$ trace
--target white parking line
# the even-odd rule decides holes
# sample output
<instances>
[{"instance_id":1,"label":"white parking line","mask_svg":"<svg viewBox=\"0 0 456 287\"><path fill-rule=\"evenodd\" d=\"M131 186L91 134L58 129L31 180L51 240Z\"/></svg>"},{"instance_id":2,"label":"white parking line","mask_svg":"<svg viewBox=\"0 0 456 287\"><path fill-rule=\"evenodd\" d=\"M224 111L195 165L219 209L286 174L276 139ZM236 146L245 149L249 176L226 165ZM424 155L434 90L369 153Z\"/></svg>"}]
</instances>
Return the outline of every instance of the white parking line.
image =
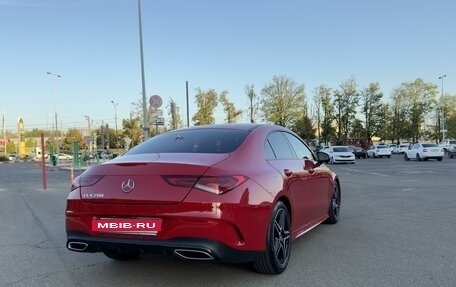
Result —
<instances>
[{"instance_id":1,"label":"white parking line","mask_svg":"<svg viewBox=\"0 0 456 287\"><path fill-rule=\"evenodd\" d=\"M388 177L390 177L390 175L378 173L373 172L369 172L355 169L348 168L346 169L354 171L356 172L369 174L374 175Z\"/></svg>"}]
</instances>

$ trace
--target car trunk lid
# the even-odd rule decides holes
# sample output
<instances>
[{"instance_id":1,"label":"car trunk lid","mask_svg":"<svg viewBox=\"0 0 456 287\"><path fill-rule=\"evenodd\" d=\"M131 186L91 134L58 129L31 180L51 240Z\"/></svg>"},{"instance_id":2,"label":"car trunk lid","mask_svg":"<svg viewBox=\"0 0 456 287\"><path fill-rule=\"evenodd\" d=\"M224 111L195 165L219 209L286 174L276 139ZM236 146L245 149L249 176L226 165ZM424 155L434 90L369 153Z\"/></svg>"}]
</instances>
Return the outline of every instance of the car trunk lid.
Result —
<instances>
[{"instance_id":1,"label":"car trunk lid","mask_svg":"<svg viewBox=\"0 0 456 287\"><path fill-rule=\"evenodd\" d=\"M187 195L198 178L205 173L208 168L228 158L230 154L168 154L142 154L122 156L108 162L92 167L82 174L80 181L83 183L81 187L81 197L84 202L99 204L144 204L167 205L176 204L184 200ZM175 186L168 183L163 176L183 176L195 180L186 186Z\"/></svg>"}]
</instances>

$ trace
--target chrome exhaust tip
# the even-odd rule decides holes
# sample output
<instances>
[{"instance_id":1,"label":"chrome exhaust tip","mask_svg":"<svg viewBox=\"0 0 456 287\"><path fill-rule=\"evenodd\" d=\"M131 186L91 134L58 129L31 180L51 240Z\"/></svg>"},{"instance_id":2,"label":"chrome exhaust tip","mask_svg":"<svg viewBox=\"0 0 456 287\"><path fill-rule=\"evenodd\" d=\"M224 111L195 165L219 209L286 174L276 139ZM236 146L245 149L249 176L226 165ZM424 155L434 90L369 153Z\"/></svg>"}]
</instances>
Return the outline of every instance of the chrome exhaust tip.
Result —
<instances>
[{"instance_id":1,"label":"chrome exhaust tip","mask_svg":"<svg viewBox=\"0 0 456 287\"><path fill-rule=\"evenodd\" d=\"M211 261L216 259L213 256L207 252L199 250L185 249L175 249L174 251L173 249L173 254L182 259L189 260L190 260Z\"/></svg>"},{"instance_id":2,"label":"chrome exhaust tip","mask_svg":"<svg viewBox=\"0 0 456 287\"><path fill-rule=\"evenodd\" d=\"M84 242L68 242L67 244L67 248L70 250L74 251L83 252L87 250L88 246L88 244Z\"/></svg>"}]
</instances>

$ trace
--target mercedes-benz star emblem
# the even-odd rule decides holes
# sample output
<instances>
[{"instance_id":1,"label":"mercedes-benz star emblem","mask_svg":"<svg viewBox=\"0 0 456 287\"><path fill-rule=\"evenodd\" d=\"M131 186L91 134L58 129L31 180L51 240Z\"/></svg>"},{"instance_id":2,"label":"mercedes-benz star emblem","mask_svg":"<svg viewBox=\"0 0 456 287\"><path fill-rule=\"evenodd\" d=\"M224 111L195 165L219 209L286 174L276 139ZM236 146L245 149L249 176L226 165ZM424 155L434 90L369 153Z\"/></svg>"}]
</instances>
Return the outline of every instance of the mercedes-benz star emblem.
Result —
<instances>
[{"instance_id":1,"label":"mercedes-benz star emblem","mask_svg":"<svg viewBox=\"0 0 456 287\"><path fill-rule=\"evenodd\" d=\"M121 185L121 188L123 192L128 193L132 191L135 187L135 183L133 179L126 179L128 180L124 180Z\"/></svg>"}]
</instances>

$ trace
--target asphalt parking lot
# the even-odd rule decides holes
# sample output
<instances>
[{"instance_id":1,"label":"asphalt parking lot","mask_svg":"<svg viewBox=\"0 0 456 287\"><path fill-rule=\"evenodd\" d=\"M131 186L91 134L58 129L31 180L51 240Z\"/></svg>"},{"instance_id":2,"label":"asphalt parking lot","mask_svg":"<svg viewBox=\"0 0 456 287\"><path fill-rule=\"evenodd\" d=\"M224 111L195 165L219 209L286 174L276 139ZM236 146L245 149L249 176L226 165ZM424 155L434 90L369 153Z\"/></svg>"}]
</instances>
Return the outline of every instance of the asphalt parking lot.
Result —
<instances>
[{"instance_id":1,"label":"asphalt parking lot","mask_svg":"<svg viewBox=\"0 0 456 287\"><path fill-rule=\"evenodd\" d=\"M187 262L171 257L146 256L132 262L115 262L100 254L81 254L68 251L65 246L66 239L64 225L65 198L69 191L70 177L68 170L51 169L47 175L48 189L42 190L41 169L32 163L20 163L0 164L0 286L194 286L424 286L456 286L456 249L454 245L456 234L454 219L456 215L456 159L449 159L445 157L443 161L404 161L400 155L394 155L390 158L358 159L356 164L329 165L341 178L343 198L340 223L334 226L322 225L314 229L293 243L290 265L283 274L276 276L256 274L245 266L199 262Z\"/></svg>"}]
</instances>

